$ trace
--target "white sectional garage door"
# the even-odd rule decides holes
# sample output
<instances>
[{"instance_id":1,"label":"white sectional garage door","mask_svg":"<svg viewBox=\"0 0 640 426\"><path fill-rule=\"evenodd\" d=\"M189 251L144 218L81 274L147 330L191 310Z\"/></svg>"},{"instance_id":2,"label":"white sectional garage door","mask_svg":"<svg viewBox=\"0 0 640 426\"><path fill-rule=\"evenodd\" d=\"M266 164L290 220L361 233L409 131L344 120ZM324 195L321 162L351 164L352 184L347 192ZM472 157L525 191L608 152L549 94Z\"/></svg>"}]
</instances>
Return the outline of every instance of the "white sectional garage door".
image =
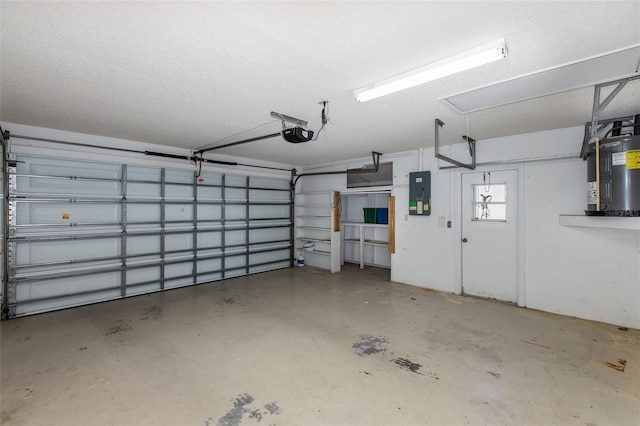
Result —
<instances>
[{"instance_id":1,"label":"white sectional garage door","mask_svg":"<svg viewBox=\"0 0 640 426\"><path fill-rule=\"evenodd\" d=\"M290 181L285 179L209 173L198 176L192 171L75 161L18 155L9 165L7 259L8 273L5 317L19 316L201 283L291 266L292 258L291 200Z\"/></svg>"}]
</instances>

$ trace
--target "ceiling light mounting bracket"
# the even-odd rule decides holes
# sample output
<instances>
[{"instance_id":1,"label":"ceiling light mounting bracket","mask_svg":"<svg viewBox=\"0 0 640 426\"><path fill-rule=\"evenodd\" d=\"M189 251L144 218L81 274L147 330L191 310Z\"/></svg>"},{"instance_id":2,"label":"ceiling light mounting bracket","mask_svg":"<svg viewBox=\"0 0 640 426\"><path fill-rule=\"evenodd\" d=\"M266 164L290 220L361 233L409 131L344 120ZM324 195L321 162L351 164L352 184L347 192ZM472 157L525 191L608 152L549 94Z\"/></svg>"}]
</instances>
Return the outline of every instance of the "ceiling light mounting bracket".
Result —
<instances>
[{"instance_id":1,"label":"ceiling light mounting bracket","mask_svg":"<svg viewBox=\"0 0 640 426\"><path fill-rule=\"evenodd\" d=\"M435 122L435 157L442 160L452 164L456 167L460 167L472 170L475 170L476 166L476 140L466 135L463 136L463 139L467 141L469 149L469 153L472 159L471 164L466 164L458 161L449 157L445 156L439 152L439 127L442 127L445 123L436 117ZM453 168L449 166L448 168Z\"/></svg>"}]
</instances>

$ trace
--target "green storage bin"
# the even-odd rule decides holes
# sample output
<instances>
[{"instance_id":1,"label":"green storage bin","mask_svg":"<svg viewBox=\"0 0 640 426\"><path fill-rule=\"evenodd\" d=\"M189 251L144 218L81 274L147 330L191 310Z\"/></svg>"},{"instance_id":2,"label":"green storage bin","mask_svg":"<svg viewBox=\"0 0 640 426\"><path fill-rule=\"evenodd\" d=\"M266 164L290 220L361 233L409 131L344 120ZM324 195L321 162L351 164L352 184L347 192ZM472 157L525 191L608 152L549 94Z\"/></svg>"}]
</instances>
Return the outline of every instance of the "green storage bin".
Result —
<instances>
[{"instance_id":1,"label":"green storage bin","mask_svg":"<svg viewBox=\"0 0 640 426\"><path fill-rule=\"evenodd\" d=\"M376 223L376 209L374 208L363 208L364 214L364 222L367 223Z\"/></svg>"}]
</instances>

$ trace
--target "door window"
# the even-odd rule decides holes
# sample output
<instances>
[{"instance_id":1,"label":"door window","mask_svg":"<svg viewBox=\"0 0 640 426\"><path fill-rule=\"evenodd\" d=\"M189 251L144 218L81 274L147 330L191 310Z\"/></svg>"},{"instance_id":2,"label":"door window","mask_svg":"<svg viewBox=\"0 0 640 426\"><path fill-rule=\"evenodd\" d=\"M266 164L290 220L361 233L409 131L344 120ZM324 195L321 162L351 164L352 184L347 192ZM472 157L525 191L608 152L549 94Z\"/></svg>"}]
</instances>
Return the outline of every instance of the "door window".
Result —
<instances>
[{"instance_id":1,"label":"door window","mask_svg":"<svg viewBox=\"0 0 640 426\"><path fill-rule=\"evenodd\" d=\"M472 217L472 221L482 221L507 222L507 211L506 207L507 199L507 187L506 183L491 183L490 185L482 184L473 184Z\"/></svg>"}]
</instances>

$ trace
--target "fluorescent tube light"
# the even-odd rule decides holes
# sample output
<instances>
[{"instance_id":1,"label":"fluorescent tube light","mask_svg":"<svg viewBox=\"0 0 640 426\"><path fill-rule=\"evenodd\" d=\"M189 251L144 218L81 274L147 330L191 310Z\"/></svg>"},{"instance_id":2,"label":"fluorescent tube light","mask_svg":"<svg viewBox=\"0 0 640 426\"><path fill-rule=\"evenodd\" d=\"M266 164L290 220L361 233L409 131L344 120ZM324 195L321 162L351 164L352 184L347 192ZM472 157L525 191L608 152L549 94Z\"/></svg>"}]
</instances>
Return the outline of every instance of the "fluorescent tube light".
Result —
<instances>
[{"instance_id":1,"label":"fluorescent tube light","mask_svg":"<svg viewBox=\"0 0 640 426\"><path fill-rule=\"evenodd\" d=\"M453 56L426 66L393 77L355 91L354 92L355 99L359 102L363 102L383 96L457 73L507 57L507 52L504 38L493 42Z\"/></svg>"}]
</instances>

